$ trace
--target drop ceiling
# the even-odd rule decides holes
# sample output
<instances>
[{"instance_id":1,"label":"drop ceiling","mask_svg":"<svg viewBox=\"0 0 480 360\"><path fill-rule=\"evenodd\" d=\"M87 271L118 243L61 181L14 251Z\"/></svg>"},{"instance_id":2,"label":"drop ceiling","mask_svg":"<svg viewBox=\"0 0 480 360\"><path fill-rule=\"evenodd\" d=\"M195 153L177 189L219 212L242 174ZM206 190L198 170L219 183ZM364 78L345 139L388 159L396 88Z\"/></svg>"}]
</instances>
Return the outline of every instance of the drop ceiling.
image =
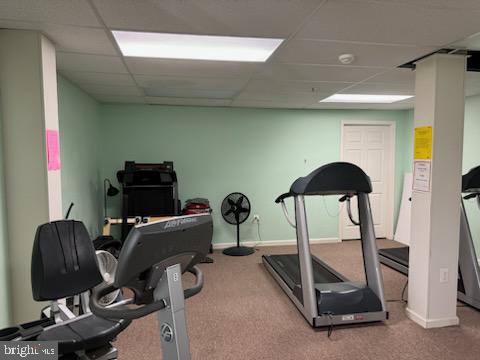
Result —
<instances>
[{"instance_id":1,"label":"drop ceiling","mask_svg":"<svg viewBox=\"0 0 480 360\"><path fill-rule=\"evenodd\" d=\"M329 104L318 102L335 93L414 95L414 73L408 69L396 69L402 64L442 48L450 46L480 50L480 0L147 0L1 0L0 5L0 28L39 30L55 43L57 50L57 64L59 72L101 102L139 103L181 105L281 108L360 108L399 109L412 107L413 99L391 104ZM284 38L284 42L266 63L252 63L134 58L123 57L111 34L111 30L126 30L215 35ZM480 73L467 73L466 95L480 94ZM337 57L345 53L355 54L355 61L349 65L341 65Z\"/></svg>"}]
</instances>

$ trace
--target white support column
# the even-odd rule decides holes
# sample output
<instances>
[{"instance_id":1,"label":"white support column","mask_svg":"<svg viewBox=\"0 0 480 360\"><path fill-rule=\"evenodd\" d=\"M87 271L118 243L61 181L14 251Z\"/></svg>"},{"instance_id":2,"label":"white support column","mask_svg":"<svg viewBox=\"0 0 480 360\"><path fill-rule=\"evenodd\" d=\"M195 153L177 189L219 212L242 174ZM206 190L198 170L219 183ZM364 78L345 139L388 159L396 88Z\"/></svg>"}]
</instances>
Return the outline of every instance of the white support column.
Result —
<instances>
[{"instance_id":1,"label":"white support column","mask_svg":"<svg viewBox=\"0 0 480 360\"><path fill-rule=\"evenodd\" d=\"M61 177L60 170L47 170L46 129L58 132L58 112L55 49L48 39L36 32L16 30L0 30L0 105L3 130L2 138L6 200L9 272L12 322L21 322L38 318L40 305L35 303L32 298L30 272L32 246L37 226L48 221L62 218L61 185Z\"/></svg>"},{"instance_id":2,"label":"white support column","mask_svg":"<svg viewBox=\"0 0 480 360\"><path fill-rule=\"evenodd\" d=\"M459 321L456 312L461 188L464 110L465 102L464 84L466 61L465 56L437 54L425 59L416 64L416 90L414 123L416 129L431 125L433 137L432 157L419 166L416 170L426 169L430 163L430 174L425 170L423 177L415 174L412 198L411 233L407 316L425 328L430 328L457 325ZM415 160L421 160L423 151L418 151ZM421 150L422 145L420 140L415 150ZM416 176L419 180L415 186Z\"/></svg>"}]
</instances>

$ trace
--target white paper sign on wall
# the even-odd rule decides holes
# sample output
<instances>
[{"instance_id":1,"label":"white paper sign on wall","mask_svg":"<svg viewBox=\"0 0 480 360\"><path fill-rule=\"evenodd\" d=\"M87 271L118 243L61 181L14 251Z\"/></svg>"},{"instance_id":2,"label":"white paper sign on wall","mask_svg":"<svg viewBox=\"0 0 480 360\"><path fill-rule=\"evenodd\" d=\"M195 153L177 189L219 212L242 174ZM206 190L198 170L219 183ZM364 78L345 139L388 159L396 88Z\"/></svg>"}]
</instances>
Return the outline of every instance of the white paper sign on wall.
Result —
<instances>
[{"instance_id":1,"label":"white paper sign on wall","mask_svg":"<svg viewBox=\"0 0 480 360\"><path fill-rule=\"evenodd\" d=\"M413 190L415 191L430 192L431 188L431 160L415 160L414 163L413 186Z\"/></svg>"}]
</instances>

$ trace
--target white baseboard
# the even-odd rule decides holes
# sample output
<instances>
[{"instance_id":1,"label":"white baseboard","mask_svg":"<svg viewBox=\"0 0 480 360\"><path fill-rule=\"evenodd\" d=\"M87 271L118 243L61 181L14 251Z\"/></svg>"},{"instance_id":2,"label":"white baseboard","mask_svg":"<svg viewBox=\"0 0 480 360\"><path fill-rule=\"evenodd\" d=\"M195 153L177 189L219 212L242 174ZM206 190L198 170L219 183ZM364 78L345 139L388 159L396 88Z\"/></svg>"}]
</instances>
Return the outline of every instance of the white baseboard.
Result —
<instances>
[{"instance_id":1,"label":"white baseboard","mask_svg":"<svg viewBox=\"0 0 480 360\"><path fill-rule=\"evenodd\" d=\"M426 319L421 316L409 308L407 306L406 313L407 317L424 328L426 329L444 327L450 326L454 326L459 324L459 318L456 316L450 318L430 319Z\"/></svg>"},{"instance_id":2,"label":"white baseboard","mask_svg":"<svg viewBox=\"0 0 480 360\"><path fill-rule=\"evenodd\" d=\"M297 239L291 239L289 240L276 240L254 241L242 241L240 245L252 247L254 246L259 247L276 246L297 245ZM317 239L310 239L310 244L314 244L335 243L340 242L340 238L319 238ZM231 247L236 245L236 242L231 242L229 243L212 243L213 249L223 249Z\"/></svg>"}]
</instances>

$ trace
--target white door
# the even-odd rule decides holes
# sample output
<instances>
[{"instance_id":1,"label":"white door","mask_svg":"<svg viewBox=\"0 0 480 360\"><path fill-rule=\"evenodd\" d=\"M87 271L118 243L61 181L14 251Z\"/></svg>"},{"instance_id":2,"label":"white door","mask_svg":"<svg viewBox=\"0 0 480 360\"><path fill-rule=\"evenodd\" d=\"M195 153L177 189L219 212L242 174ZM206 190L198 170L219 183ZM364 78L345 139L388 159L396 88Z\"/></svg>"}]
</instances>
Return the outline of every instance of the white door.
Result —
<instances>
[{"instance_id":1,"label":"white door","mask_svg":"<svg viewBox=\"0 0 480 360\"><path fill-rule=\"evenodd\" d=\"M391 225L393 228L393 207L390 203L393 199L393 168L392 160L393 142L392 133L389 125L367 125L343 124L342 155L342 161L350 162L362 168L370 178L372 185L372 191L369 195L376 237L381 238L386 237ZM341 214L340 224L341 235L342 239L356 239L360 238L359 227L353 224L348 217L345 204ZM358 210L356 196L351 201L353 218L358 221Z\"/></svg>"}]
</instances>

